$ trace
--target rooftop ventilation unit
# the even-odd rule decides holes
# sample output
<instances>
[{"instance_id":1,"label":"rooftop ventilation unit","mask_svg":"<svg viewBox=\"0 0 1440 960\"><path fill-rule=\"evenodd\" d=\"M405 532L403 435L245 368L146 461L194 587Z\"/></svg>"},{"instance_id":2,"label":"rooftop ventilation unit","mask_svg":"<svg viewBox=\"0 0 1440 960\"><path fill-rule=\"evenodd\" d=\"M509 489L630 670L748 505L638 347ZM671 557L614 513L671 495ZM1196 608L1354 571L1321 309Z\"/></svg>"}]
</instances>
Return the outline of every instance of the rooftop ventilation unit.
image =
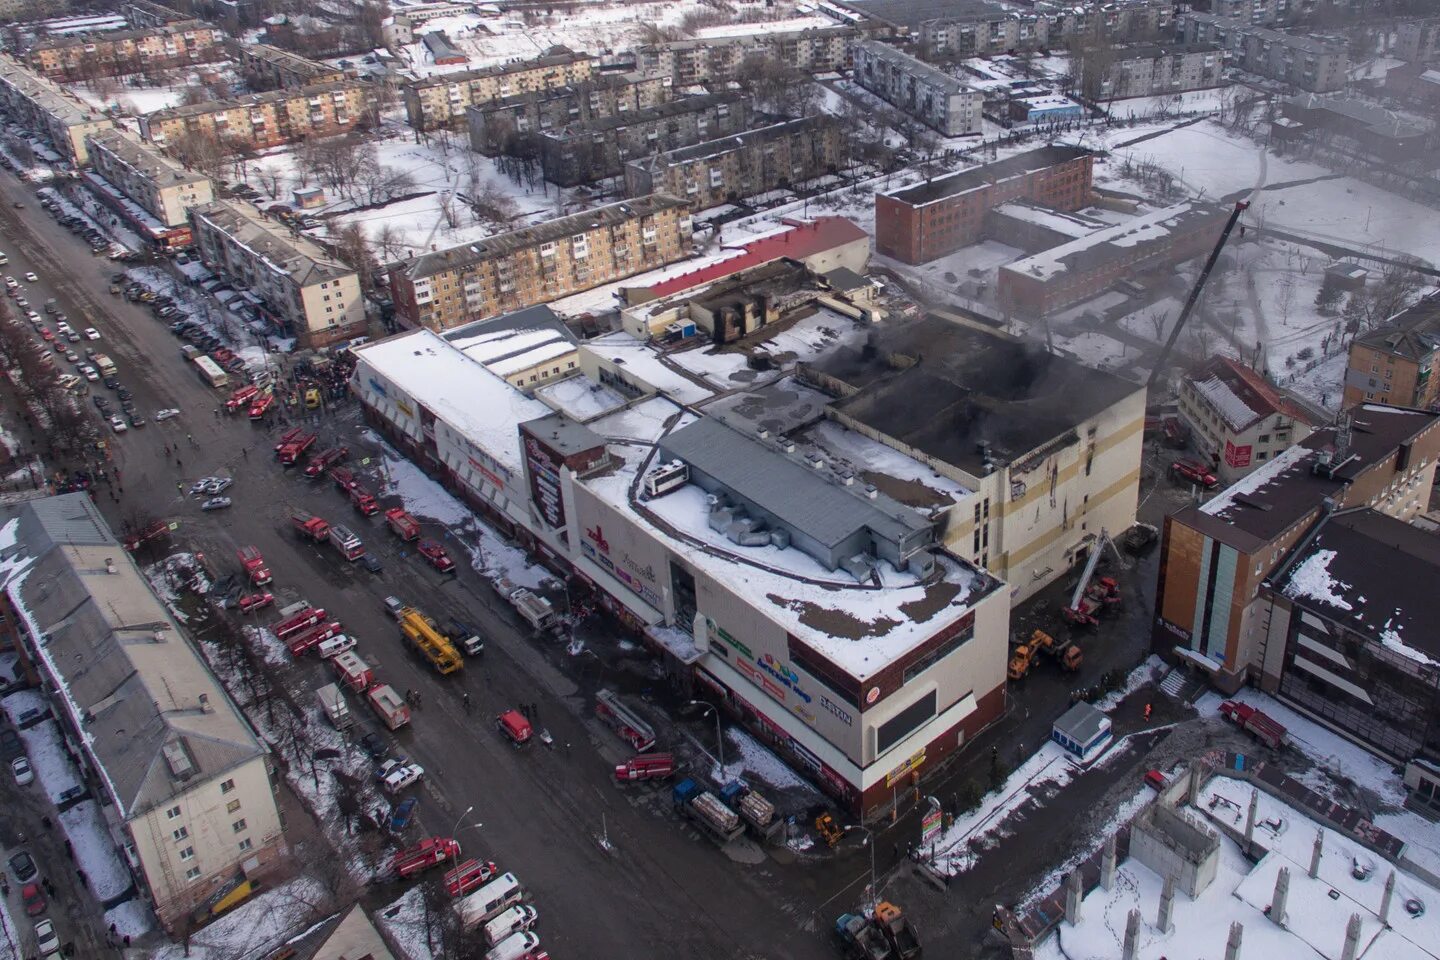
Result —
<instances>
[{"instance_id":1,"label":"rooftop ventilation unit","mask_svg":"<svg viewBox=\"0 0 1440 960\"><path fill-rule=\"evenodd\" d=\"M162 752L173 776L178 780L186 781L196 775L198 771L181 741L176 738L163 745Z\"/></svg>"}]
</instances>

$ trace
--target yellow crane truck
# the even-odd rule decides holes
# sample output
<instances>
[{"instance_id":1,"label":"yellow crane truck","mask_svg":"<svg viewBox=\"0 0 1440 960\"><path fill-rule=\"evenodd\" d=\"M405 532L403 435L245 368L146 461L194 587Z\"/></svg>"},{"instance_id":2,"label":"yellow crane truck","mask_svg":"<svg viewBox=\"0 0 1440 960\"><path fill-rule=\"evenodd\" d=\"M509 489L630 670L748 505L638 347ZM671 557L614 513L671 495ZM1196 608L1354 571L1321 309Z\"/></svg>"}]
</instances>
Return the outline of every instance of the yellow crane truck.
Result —
<instances>
[{"instance_id":1,"label":"yellow crane truck","mask_svg":"<svg viewBox=\"0 0 1440 960\"><path fill-rule=\"evenodd\" d=\"M440 631L432 620L413 607L405 607L400 611L399 624L403 635L412 648L442 675L447 675L460 670L463 666L463 659L447 636Z\"/></svg>"}]
</instances>

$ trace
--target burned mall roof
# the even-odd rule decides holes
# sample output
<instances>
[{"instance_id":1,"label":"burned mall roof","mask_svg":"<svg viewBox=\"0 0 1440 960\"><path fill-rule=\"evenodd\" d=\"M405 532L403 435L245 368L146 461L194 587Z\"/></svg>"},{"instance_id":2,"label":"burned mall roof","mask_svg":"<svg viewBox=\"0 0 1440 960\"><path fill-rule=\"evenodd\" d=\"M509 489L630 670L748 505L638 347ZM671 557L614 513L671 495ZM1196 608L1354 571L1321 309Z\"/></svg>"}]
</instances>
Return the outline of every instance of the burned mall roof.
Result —
<instances>
[{"instance_id":1,"label":"burned mall roof","mask_svg":"<svg viewBox=\"0 0 1440 960\"><path fill-rule=\"evenodd\" d=\"M997 466L1016 460L1053 441L1065 439L1081 423L1140 389L1136 384L1047 352L1040 344L930 316L892 330L860 352L835 353L811 364L811 368L859 390L834 406L841 415L904 444L979 476L987 459Z\"/></svg>"}]
</instances>

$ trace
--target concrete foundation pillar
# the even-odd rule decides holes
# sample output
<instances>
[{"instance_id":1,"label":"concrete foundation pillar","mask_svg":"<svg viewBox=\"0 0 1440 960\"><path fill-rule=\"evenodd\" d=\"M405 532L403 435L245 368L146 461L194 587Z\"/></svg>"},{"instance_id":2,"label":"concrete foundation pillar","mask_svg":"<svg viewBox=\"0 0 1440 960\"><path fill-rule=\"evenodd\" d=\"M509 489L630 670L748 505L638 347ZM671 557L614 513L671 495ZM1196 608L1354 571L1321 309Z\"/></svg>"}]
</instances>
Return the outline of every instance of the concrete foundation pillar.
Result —
<instances>
[{"instance_id":1,"label":"concrete foundation pillar","mask_svg":"<svg viewBox=\"0 0 1440 960\"><path fill-rule=\"evenodd\" d=\"M1110 891L1113 885L1116 868L1117 850L1116 836L1112 833L1107 840L1102 855L1100 867L1100 886L1106 891Z\"/></svg>"},{"instance_id":2,"label":"concrete foundation pillar","mask_svg":"<svg viewBox=\"0 0 1440 960\"><path fill-rule=\"evenodd\" d=\"M1380 923L1387 928L1390 926L1388 918L1392 903L1397 876L1393 868L1386 881L1379 913Z\"/></svg>"},{"instance_id":3,"label":"concrete foundation pillar","mask_svg":"<svg viewBox=\"0 0 1440 960\"><path fill-rule=\"evenodd\" d=\"M1131 909L1128 914L1123 943L1123 960L1135 960L1137 947L1140 919L1139 910Z\"/></svg>"},{"instance_id":4,"label":"concrete foundation pillar","mask_svg":"<svg viewBox=\"0 0 1440 960\"><path fill-rule=\"evenodd\" d=\"M1271 921L1282 927L1286 927L1286 910L1288 894L1289 876L1289 868L1282 867L1277 874L1269 915Z\"/></svg>"},{"instance_id":5,"label":"concrete foundation pillar","mask_svg":"<svg viewBox=\"0 0 1440 960\"><path fill-rule=\"evenodd\" d=\"M1174 876L1166 876L1159 903L1157 926L1160 931L1167 934L1173 931L1172 917L1174 894Z\"/></svg>"},{"instance_id":6,"label":"concrete foundation pillar","mask_svg":"<svg viewBox=\"0 0 1440 960\"><path fill-rule=\"evenodd\" d=\"M1308 876L1312 879L1318 878L1318 874L1323 852L1324 834L1323 828L1317 830L1312 852L1312 856Z\"/></svg>"},{"instance_id":7,"label":"concrete foundation pillar","mask_svg":"<svg viewBox=\"0 0 1440 960\"><path fill-rule=\"evenodd\" d=\"M1361 919L1359 914L1352 914L1347 925L1341 960L1356 960L1358 953L1358 949L1361 931Z\"/></svg>"},{"instance_id":8,"label":"concrete foundation pillar","mask_svg":"<svg viewBox=\"0 0 1440 960\"><path fill-rule=\"evenodd\" d=\"M1065 899L1065 919L1073 925L1078 924L1081 918L1082 884L1080 873L1078 869L1071 872L1066 880Z\"/></svg>"},{"instance_id":9,"label":"concrete foundation pillar","mask_svg":"<svg viewBox=\"0 0 1440 960\"><path fill-rule=\"evenodd\" d=\"M1191 764L1189 771L1188 794L1188 801L1191 806L1198 809L1200 792L1203 781L1202 770L1203 764L1198 761Z\"/></svg>"},{"instance_id":10,"label":"concrete foundation pillar","mask_svg":"<svg viewBox=\"0 0 1440 960\"><path fill-rule=\"evenodd\" d=\"M1253 855L1254 830L1258 813L1258 790L1252 790L1252 795L1248 810L1245 832L1246 855Z\"/></svg>"},{"instance_id":11,"label":"concrete foundation pillar","mask_svg":"<svg viewBox=\"0 0 1440 960\"><path fill-rule=\"evenodd\" d=\"M1238 921L1231 924L1227 940L1224 960L1240 960L1240 954L1243 936L1243 925Z\"/></svg>"}]
</instances>

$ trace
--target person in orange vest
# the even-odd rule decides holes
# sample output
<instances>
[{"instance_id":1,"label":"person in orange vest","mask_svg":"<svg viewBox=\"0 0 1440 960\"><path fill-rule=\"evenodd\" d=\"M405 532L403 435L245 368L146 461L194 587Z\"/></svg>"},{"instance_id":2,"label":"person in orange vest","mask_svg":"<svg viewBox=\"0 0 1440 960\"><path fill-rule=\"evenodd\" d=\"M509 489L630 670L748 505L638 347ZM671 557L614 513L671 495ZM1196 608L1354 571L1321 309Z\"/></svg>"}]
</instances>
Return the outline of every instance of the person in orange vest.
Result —
<instances>
[{"instance_id":1,"label":"person in orange vest","mask_svg":"<svg viewBox=\"0 0 1440 960\"><path fill-rule=\"evenodd\" d=\"M1144 708L1144 719L1147 723L1151 720L1152 705L1147 702Z\"/></svg>"}]
</instances>

